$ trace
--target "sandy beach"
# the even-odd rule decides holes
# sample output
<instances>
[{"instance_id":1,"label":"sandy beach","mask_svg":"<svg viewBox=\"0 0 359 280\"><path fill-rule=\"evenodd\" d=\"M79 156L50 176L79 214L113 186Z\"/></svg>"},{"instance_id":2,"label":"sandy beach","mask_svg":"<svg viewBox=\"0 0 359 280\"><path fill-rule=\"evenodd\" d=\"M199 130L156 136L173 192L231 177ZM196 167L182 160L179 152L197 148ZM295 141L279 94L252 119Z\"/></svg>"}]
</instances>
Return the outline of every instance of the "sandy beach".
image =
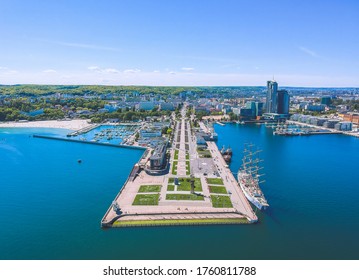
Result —
<instances>
[{"instance_id":1,"label":"sandy beach","mask_svg":"<svg viewBox=\"0 0 359 280\"><path fill-rule=\"evenodd\" d=\"M38 128L60 128L72 130L78 130L90 125L88 120L79 119L75 120L62 121L52 120L47 121L17 122L6 122L0 123L0 128L3 127L16 127L33 128L31 127Z\"/></svg>"}]
</instances>

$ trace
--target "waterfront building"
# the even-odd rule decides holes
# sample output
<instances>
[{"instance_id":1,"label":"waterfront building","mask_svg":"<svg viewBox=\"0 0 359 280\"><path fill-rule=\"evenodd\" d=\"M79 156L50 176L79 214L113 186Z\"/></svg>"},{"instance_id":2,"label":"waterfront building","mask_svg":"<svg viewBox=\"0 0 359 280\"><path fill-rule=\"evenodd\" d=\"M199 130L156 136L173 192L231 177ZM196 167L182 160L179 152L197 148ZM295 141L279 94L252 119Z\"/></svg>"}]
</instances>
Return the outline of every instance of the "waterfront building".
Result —
<instances>
[{"instance_id":1,"label":"waterfront building","mask_svg":"<svg viewBox=\"0 0 359 280\"><path fill-rule=\"evenodd\" d=\"M335 125L340 122L338 121L340 120L331 119L327 120L326 122L324 122L323 126L327 128L335 128Z\"/></svg>"},{"instance_id":2,"label":"waterfront building","mask_svg":"<svg viewBox=\"0 0 359 280\"><path fill-rule=\"evenodd\" d=\"M264 119L267 120L278 121L287 119L287 114L283 114L271 113L264 113L263 116Z\"/></svg>"},{"instance_id":3,"label":"waterfront building","mask_svg":"<svg viewBox=\"0 0 359 280\"><path fill-rule=\"evenodd\" d=\"M343 120L346 121L353 122L351 123L355 124L359 125L359 113L355 112L350 112L348 113L343 115Z\"/></svg>"},{"instance_id":4,"label":"waterfront building","mask_svg":"<svg viewBox=\"0 0 359 280\"><path fill-rule=\"evenodd\" d=\"M263 112L264 103L262 102L255 102L255 115L258 116L262 116Z\"/></svg>"},{"instance_id":5,"label":"waterfront building","mask_svg":"<svg viewBox=\"0 0 359 280\"><path fill-rule=\"evenodd\" d=\"M251 119L255 117L254 113L256 112L250 108L240 108L240 117L243 119Z\"/></svg>"},{"instance_id":6,"label":"waterfront building","mask_svg":"<svg viewBox=\"0 0 359 280\"><path fill-rule=\"evenodd\" d=\"M351 131L352 129L352 123L350 122L340 122L336 124L335 124L334 128L341 131Z\"/></svg>"},{"instance_id":7,"label":"waterfront building","mask_svg":"<svg viewBox=\"0 0 359 280\"><path fill-rule=\"evenodd\" d=\"M159 145L155 148L153 153L150 158L150 170L159 170L164 169L164 168L166 164L166 156L167 142L165 142Z\"/></svg>"},{"instance_id":8,"label":"waterfront building","mask_svg":"<svg viewBox=\"0 0 359 280\"><path fill-rule=\"evenodd\" d=\"M280 114L289 114L289 110L290 98L288 93L287 90L279 90L277 91L278 95L277 113Z\"/></svg>"},{"instance_id":9,"label":"waterfront building","mask_svg":"<svg viewBox=\"0 0 359 280\"><path fill-rule=\"evenodd\" d=\"M267 81L267 87L266 106L266 113L277 113L277 92L278 86L277 82L273 81Z\"/></svg>"},{"instance_id":10,"label":"waterfront building","mask_svg":"<svg viewBox=\"0 0 359 280\"><path fill-rule=\"evenodd\" d=\"M318 126L323 126L324 122L328 120L325 118L316 118L313 122L312 124Z\"/></svg>"}]
</instances>

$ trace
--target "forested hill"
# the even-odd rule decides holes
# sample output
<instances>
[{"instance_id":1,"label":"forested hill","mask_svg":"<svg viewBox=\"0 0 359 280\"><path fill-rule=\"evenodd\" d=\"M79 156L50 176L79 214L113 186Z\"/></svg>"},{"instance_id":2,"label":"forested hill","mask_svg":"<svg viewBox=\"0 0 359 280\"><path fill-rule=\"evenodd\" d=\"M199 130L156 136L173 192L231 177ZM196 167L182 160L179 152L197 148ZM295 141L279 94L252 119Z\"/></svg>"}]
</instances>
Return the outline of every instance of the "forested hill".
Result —
<instances>
[{"instance_id":1,"label":"forested hill","mask_svg":"<svg viewBox=\"0 0 359 280\"><path fill-rule=\"evenodd\" d=\"M5 85L0 85L0 94L13 95L22 95L26 96L39 95L45 95L58 93L65 94L81 95L90 94L120 94L127 94L137 92L140 94L177 94L186 91L199 92L203 91L199 88L193 87L161 87L139 86L112 86L90 85L13 85L9 86Z\"/></svg>"}]
</instances>

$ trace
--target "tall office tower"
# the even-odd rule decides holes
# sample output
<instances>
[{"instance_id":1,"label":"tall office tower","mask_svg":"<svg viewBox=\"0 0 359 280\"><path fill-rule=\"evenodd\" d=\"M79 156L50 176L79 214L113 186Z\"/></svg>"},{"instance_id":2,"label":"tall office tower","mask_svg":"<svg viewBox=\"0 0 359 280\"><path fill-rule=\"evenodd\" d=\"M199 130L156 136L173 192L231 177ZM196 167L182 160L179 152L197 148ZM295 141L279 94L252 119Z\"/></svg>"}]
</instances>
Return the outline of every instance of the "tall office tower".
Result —
<instances>
[{"instance_id":1,"label":"tall office tower","mask_svg":"<svg viewBox=\"0 0 359 280\"><path fill-rule=\"evenodd\" d=\"M266 106L266 112L269 113L277 113L277 90L278 86L277 82L273 81L267 81L267 87Z\"/></svg>"},{"instance_id":2,"label":"tall office tower","mask_svg":"<svg viewBox=\"0 0 359 280\"><path fill-rule=\"evenodd\" d=\"M285 90L279 90L277 91L278 95L278 100L277 113L280 114L289 114L289 110L290 98L288 92Z\"/></svg>"}]
</instances>

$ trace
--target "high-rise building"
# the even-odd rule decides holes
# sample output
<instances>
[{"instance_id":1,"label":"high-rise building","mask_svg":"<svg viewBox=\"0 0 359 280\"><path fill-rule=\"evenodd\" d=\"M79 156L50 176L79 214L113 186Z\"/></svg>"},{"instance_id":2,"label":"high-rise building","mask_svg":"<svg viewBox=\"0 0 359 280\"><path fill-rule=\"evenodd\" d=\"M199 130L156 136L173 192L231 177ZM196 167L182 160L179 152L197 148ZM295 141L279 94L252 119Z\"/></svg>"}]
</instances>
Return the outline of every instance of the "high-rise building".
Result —
<instances>
[{"instance_id":1,"label":"high-rise building","mask_svg":"<svg viewBox=\"0 0 359 280\"><path fill-rule=\"evenodd\" d=\"M278 95L278 99L277 97L278 102L277 107L277 113L280 114L289 114L289 106L290 98L288 92L285 90L279 90L277 91Z\"/></svg>"},{"instance_id":2,"label":"high-rise building","mask_svg":"<svg viewBox=\"0 0 359 280\"><path fill-rule=\"evenodd\" d=\"M329 96L325 96L321 97L321 104L328 105L328 106L331 105L331 97Z\"/></svg>"},{"instance_id":3,"label":"high-rise building","mask_svg":"<svg viewBox=\"0 0 359 280\"><path fill-rule=\"evenodd\" d=\"M267 87L266 106L266 112L269 113L277 113L277 92L278 86L277 82L273 81L267 81Z\"/></svg>"}]
</instances>

